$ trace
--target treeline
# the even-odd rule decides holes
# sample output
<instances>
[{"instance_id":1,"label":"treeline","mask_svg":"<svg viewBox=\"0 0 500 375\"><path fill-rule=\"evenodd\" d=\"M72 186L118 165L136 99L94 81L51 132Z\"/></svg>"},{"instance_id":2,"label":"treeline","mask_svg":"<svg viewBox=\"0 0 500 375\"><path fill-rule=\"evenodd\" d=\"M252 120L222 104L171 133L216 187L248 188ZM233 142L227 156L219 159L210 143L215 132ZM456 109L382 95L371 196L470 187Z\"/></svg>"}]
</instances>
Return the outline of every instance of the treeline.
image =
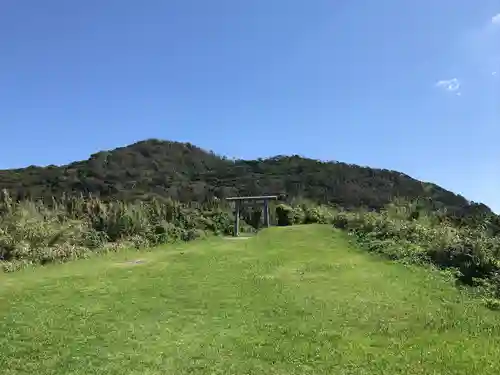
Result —
<instances>
[{"instance_id":1,"label":"treeline","mask_svg":"<svg viewBox=\"0 0 500 375\"><path fill-rule=\"evenodd\" d=\"M324 162L297 156L278 156L266 159L248 160L230 160L187 143L152 140L147 140L125 147L93 154L89 159L63 166L31 167L21 169L0 171L0 189L9 189L14 200L43 199L50 205L52 198L64 195L91 195L104 200L119 200L129 202L154 198L167 198L181 202L208 202L214 199L238 195L253 195L284 194L288 197L307 199L318 204L325 204L350 210L364 208L371 210L379 210L397 197L413 200L424 197L428 199L434 210L446 211L448 216L463 220L492 214L486 205L468 202L465 198L430 183L421 182L399 172L365 167L337 162Z\"/></svg>"}]
</instances>

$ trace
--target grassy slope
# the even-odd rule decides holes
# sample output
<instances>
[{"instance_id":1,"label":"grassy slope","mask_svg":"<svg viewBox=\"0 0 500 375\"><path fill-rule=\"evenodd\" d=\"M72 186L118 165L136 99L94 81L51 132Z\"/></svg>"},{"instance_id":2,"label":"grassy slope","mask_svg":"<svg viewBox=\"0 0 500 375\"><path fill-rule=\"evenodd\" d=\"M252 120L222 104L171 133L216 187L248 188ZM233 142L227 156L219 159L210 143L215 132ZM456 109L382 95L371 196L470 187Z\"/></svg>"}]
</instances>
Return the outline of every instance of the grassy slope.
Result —
<instances>
[{"instance_id":1,"label":"grassy slope","mask_svg":"<svg viewBox=\"0 0 500 375\"><path fill-rule=\"evenodd\" d=\"M390 264L349 247L343 235L321 226L301 226L290 228L273 228L250 240L232 240L212 239L145 253L133 252L0 276L0 370L2 374L185 374L189 373L214 374L497 374L500 351L500 314L488 311L459 292L441 277L426 270ZM142 258L146 263L131 266L121 263L126 259Z\"/></svg>"}]
</instances>

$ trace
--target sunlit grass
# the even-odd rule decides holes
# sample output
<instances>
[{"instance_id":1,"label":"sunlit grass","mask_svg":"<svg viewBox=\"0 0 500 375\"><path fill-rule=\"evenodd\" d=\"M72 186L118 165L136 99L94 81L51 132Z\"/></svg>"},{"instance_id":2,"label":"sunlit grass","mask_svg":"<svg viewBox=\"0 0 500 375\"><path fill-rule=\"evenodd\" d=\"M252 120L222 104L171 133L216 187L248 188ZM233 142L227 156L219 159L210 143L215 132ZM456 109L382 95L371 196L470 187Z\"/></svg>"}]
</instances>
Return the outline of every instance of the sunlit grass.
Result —
<instances>
[{"instance_id":1,"label":"sunlit grass","mask_svg":"<svg viewBox=\"0 0 500 375\"><path fill-rule=\"evenodd\" d=\"M266 230L254 238L238 241L211 239L166 247L147 252L134 251L0 275L0 369L2 374L332 374L496 374L500 372L500 314L487 310L457 289L440 275L427 270L390 263L352 248L343 235L327 226L310 225Z\"/></svg>"}]
</instances>

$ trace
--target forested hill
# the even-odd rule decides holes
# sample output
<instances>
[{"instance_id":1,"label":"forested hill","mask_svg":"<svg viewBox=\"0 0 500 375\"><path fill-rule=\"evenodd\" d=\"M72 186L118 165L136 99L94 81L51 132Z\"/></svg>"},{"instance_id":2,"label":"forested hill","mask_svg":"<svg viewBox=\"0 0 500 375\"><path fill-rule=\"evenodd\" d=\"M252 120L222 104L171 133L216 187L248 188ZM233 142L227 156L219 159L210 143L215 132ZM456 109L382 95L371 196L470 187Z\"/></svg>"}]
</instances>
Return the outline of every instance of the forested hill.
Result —
<instances>
[{"instance_id":1,"label":"forested hill","mask_svg":"<svg viewBox=\"0 0 500 375\"><path fill-rule=\"evenodd\" d=\"M491 213L486 205L470 203L463 197L432 184L421 182L399 172L365 167L337 162L323 162L296 156L278 156L266 159L250 160L230 160L186 143L155 140L146 140L124 147L94 154L87 160L63 166L33 167L0 171L0 189L7 188L16 199L59 196L64 193L69 194L91 193L104 198L117 198L127 200L157 196L168 197L183 201L203 201L216 196L220 198L239 194L244 195L283 193L290 197L299 197L338 205L345 208L365 207L375 209L382 207L395 197L411 199L422 197L430 198L434 205L464 215L479 213Z\"/></svg>"}]
</instances>

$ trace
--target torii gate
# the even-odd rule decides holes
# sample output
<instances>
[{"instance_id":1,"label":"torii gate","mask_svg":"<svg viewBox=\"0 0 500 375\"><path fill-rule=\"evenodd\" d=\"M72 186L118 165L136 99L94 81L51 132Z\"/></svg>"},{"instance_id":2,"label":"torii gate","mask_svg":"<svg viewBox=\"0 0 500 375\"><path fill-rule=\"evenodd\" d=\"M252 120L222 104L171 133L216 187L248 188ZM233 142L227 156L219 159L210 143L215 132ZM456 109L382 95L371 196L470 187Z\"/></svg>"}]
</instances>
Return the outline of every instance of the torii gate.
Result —
<instances>
[{"instance_id":1,"label":"torii gate","mask_svg":"<svg viewBox=\"0 0 500 375\"><path fill-rule=\"evenodd\" d=\"M233 236L236 237L239 235L239 222L240 208L242 203L247 201L256 202L262 202L264 210L264 227L270 227L269 212L269 200L277 200L279 196L273 195L268 196L260 196L238 197L230 197L225 199L228 201L234 201L235 205L235 219Z\"/></svg>"}]
</instances>

